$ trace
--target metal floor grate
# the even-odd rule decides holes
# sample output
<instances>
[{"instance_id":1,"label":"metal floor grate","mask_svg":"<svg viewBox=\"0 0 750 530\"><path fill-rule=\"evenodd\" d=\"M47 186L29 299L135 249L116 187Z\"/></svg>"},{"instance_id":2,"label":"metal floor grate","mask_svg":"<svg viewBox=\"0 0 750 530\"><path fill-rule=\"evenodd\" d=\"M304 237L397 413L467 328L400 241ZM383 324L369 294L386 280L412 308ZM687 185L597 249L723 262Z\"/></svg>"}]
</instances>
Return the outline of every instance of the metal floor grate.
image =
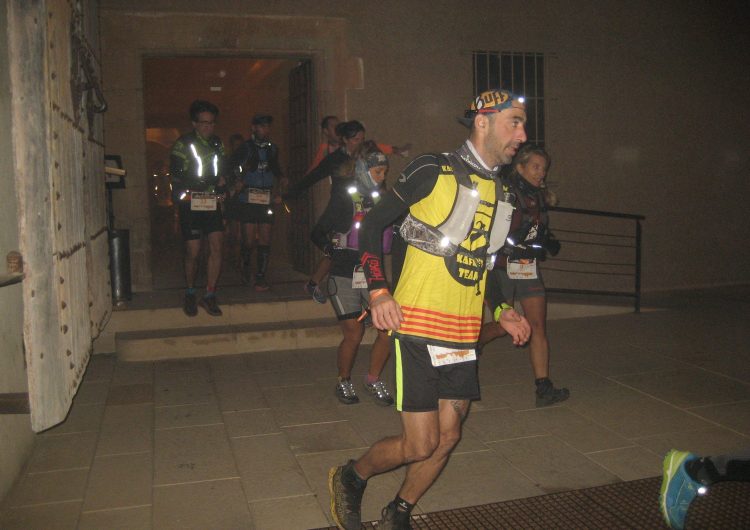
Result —
<instances>
[{"instance_id":1,"label":"metal floor grate","mask_svg":"<svg viewBox=\"0 0 750 530\"><path fill-rule=\"evenodd\" d=\"M416 530L469 530L524 529L652 529L665 528L658 506L658 500L661 477L645 479L527 498L413 516L411 525ZM750 483L724 482L711 487L707 494L696 499L691 506L686 522L686 529L750 529ZM362 528L377 529L377 522L364 523Z\"/></svg>"}]
</instances>

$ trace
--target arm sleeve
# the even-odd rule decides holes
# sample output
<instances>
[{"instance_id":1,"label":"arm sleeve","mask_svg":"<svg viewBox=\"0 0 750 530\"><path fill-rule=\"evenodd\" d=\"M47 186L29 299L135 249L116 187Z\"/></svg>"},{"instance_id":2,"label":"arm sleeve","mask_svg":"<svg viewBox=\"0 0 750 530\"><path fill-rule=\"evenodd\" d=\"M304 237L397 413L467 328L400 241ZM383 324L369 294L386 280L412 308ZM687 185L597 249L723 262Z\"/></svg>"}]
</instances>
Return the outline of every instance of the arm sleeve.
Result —
<instances>
[{"instance_id":1,"label":"arm sleeve","mask_svg":"<svg viewBox=\"0 0 750 530\"><path fill-rule=\"evenodd\" d=\"M369 289L387 288L388 286L383 270L381 241L383 230L401 215L405 214L410 206L428 196L432 191L437 181L439 173L439 165L437 159L434 155L423 155L412 162L401 175L393 190L385 195L381 201L369 212L363 221L359 236L360 258L368 283Z\"/></svg>"},{"instance_id":2,"label":"arm sleeve","mask_svg":"<svg viewBox=\"0 0 750 530\"><path fill-rule=\"evenodd\" d=\"M325 252L327 246L331 244L330 233L334 231L344 232L349 228L352 214L350 205L352 200L347 196L341 193L343 188L337 187L332 189L330 198L326 208L312 230L310 237L313 243L321 250Z\"/></svg>"},{"instance_id":3,"label":"arm sleeve","mask_svg":"<svg viewBox=\"0 0 750 530\"><path fill-rule=\"evenodd\" d=\"M362 223L359 235L360 260L364 270L369 289L388 288L382 265L382 234L384 229L408 209L408 205L397 195L392 191L384 196L377 206L370 210Z\"/></svg>"},{"instance_id":4,"label":"arm sleeve","mask_svg":"<svg viewBox=\"0 0 750 530\"><path fill-rule=\"evenodd\" d=\"M289 192L285 195L292 198L297 196L303 191L331 174L336 164L336 157L337 153L333 153L326 157L312 170L291 186Z\"/></svg>"},{"instance_id":5,"label":"arm sleeve","mask_svg":"<svg viewBox=\"0 0 750 530\"><path fill-rule=\"evenodd\" d=\"M313 160L307 170L306 174L310 172L317 167L326 155L327 145L326 143L321 143L317 151Z\"/></svg>"},{"instance_id":6,"label":"arm sleeve","mask_svg":"<svg viewBox=\"0 0 750 530\"><path fill-rule=\"evenodd\" d=\"M272 149L272 154L271 159L269 165L271 171L276 179L280 179L284 176L280 166L278 154L278 148L274 143Z\"/></svg>"},{"instance_id":7,"label":"arm sleeve","mask_svg":"<svg viewBox=\"0 0 750 530\"><path fill-rule=\"evenodd\" d=\"M228 178L228 173L227 158L223 143L217 137L216 149L216 153L218 156L218 168L217 183L215 191L220 194L224 194L227 189L226 179ZM222 178L223 177L225 181L223 185L218 185L218 180Z\"/></svg>"},{"instance_id":8,"label":"arm sleeve","mask_svg":"<svg viewBox=\"0 0 750 530\"><path fill-rule=\"evenodd\" d=\"M174 144L170 153L170 172L174 189L183 189L184 183L184 175L188 165L188 160L184 151L184 145L180 140Z\"/></svg>"},{"instance_id":9,"label":"arm sleeve","mask_svg":"<svg viewBox=\"0 0 750 530\"><path fill-rule=\"evenodd\" d=\"M321 222L322 218L318 220L318 221L313 228L310 235L311 240L315 246L325 253L327 252L327 248L331 243L330 239L328 235L329 232Z\"/></svg>"}]
</instances>

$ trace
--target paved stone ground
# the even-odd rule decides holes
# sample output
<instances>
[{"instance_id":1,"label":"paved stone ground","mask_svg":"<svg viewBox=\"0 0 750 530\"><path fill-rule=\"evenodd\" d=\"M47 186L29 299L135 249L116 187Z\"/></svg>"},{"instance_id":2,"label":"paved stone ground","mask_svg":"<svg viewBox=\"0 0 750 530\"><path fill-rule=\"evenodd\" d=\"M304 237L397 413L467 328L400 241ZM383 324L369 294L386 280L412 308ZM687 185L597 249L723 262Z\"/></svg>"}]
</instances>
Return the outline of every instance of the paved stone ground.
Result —
<instances>
[{"instance_id":1,"label":"paved stone ground","mask_svg":"<svg viewBox=\"0 0 750 530\"><path fill-rule=\"evenodd\" d=\"M335 351L328 348L153 363L121 363L110 355L94 356L69 417L63 424L37 436L35 449L21 478L0 507L0 529L267 529L321 528L329 525L326 469L358 456L379 437L400 431L397 412L365 401L357 406L342 406L334 399ZM535 409L532 378L526 350L497 341L485 349L481 361L482 400L475 403L465 424L464 435L443 474L415 508L418 515L567 492L649 478L660 475L662 454L673 447L710 455L750 446L750 310L746 288L694 292L682 297L652 297L643 304L663 308L653 312L552 321L549 326L554 380L571 388L571 399L558 407ZM373 521L398 489L403 469L371 479L363 504L363 519ZM368 356L364 348L355 367L357 382L366 371ZM657 501L652 493L641 500L653 506Z\"/></svg>"}]
</instances>

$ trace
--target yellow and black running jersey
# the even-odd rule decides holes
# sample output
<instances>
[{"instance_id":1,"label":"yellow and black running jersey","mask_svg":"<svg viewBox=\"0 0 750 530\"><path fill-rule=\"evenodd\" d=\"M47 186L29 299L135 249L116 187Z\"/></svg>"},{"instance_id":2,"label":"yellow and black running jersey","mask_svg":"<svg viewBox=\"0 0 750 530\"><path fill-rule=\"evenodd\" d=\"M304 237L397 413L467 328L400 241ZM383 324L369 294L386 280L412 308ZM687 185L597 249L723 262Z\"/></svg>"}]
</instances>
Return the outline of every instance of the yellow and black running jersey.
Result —
<instances>
[{"instance_id":1,"label":"yellow and black running jersey","mask_svg":"<svg viewBox=\"0 0 750 530\"><path fill-rule=\"evenodd\" d=\"M422 340L433 344L462 347L476 343L482 323L483 297L487 251L490 233L496 209L496 180L471 172L469 178L480 195L480 203L474 215L473 227L455 255L444 257L429 254L410 245L407 250L400 281L393 296L401 307L405 319L395 336L403 338ZM431 165L425 156L420 173L436 175L431 191L409 206L409 213L429 225L438 226L449 216L455 205L458 184L451 167L439 165L441 158L433 156ZM396 183L395 192L406 193L409 187L420 186L418 175L413 175L416 181Z\"/></svg>"}]
</instances>

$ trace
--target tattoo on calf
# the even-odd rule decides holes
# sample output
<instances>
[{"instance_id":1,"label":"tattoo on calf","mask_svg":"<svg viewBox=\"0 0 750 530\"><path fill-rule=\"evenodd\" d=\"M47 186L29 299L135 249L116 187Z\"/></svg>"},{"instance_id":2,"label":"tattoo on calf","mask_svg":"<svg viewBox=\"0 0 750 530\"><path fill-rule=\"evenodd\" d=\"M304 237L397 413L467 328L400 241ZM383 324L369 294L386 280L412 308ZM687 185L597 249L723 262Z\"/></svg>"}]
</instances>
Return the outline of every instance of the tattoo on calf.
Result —
<instances>
[{"instance_id":1,"label":"tattoo on calf","mask_svg":"<svg viewBox=\"0 0 750 530\"><path fill-rule=\"evenodd\" d=\"M450 403L452 407L462 420L464 418L465 414L465 409L463 405L463 401L454 400L450 402Z\"/></svg>"}]
</instances>

